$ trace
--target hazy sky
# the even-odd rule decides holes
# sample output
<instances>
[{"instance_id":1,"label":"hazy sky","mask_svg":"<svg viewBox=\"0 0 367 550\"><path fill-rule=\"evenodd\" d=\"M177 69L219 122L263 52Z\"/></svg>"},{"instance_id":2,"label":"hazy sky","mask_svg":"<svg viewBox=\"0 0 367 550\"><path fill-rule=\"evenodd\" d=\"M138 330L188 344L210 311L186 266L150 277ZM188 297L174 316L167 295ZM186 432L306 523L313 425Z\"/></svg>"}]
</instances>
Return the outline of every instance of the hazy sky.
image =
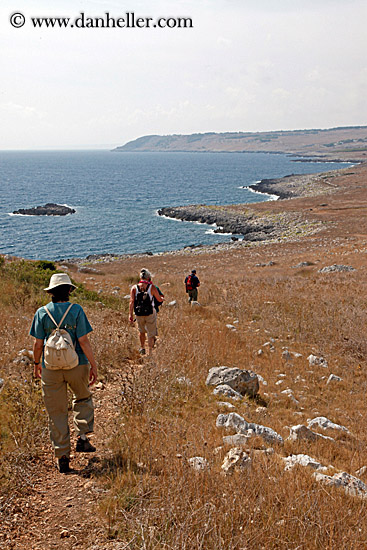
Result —
<instances>
[{"instance_id":1,"label":"hazy sky","mask_svg":"<svg viewBox=\"0 0 367 550\"><path fill-rule=\"evenodd\" d=\"M191 133L213 131L257 131L367 124L367 0L157 0L90 0L86 1L70 0L0 0L0 149L69 148L111 147L147 134ZM137 28L33 28L30 18L63 16L75 19L82 11L86 17L104 16L106 12L117 19L132 11L138 17L192 17L193 28L179 29ZM12 27L8 18L15 12L25 14L25 25L20 28Z\"/></svg>"}]
</instances>

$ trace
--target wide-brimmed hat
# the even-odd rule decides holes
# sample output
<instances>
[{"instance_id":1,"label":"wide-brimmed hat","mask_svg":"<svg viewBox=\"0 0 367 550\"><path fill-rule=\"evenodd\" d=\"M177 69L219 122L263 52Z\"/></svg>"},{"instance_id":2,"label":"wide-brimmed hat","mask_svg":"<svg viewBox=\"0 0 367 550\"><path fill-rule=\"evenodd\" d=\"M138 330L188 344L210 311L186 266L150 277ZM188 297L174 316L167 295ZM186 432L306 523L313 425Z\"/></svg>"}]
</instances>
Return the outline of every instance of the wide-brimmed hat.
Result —
<instances>
[{"instance_id":1,"label":"wide-brimmed hat","mask_svg":"<svg viewBox=\"0 0 367 550\"><path fill-rule=\"evenodd\" d=\"M71 281L68 274L66 273L57 273L52 275L50 279L49 286L43 290L47 291L50 291L55 288L62 285L70 285L73 289L77 288Z\"/></svg>"}]
</instances>

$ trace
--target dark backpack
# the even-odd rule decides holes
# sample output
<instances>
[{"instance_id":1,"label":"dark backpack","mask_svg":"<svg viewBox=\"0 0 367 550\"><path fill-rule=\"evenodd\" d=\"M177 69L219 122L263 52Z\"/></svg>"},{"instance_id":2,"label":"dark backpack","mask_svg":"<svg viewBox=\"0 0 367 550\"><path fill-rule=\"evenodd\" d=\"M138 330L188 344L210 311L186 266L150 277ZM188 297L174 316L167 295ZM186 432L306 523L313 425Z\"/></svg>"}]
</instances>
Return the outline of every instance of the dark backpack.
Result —
<instances>
[{"instance_id":1,"label":"dark backpack","mask_svg":"<svg viewBox=\"0 0 367 550\"><path fill-rule=\"evenodd\" d=\"M153 307L150 295L146 292L140 291L138 284L136 287L136 291L134 303L134 311L136 316L147 316L153 314Z\"/></svg>"},{"instance_id":2,"label":"dark backpack","mask_svg":"<svg viewBox=\"0 0 367 550\"><path fill-rule=\"evenodd\" d=\"M191 274L187 277L186 282L186 291L189 291L194 289L194 288L192 280L193 275Z\"/></svg>"}]
</instances>

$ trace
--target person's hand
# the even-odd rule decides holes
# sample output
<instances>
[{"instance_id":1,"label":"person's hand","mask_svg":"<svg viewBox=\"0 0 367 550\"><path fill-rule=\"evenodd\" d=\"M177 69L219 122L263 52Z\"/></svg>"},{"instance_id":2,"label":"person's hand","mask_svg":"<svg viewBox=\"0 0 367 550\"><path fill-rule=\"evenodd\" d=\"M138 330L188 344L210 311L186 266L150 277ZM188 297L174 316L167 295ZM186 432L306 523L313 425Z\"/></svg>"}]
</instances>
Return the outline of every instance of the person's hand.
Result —
<instances>
[{"instance_id":1,"label":"person's hand","mask_svg":"<svg viewBox=\"0 0 367 550\"><path fill-rule=\"evenodd\" d=\"M40 379L41 379L42 369L42 364L40 363L36 364L35 362L34 365L34 377Z\"/></svg>"},{"instance_id":2,"label":"person's hand","mask_svg":"<svg viewBox=\"0 0 367 550\"><path fill-rule=\"evenodd\" d=\"M92 366L92 364L90 368L89 379L89 385L93 385L96 382L97 378L97 367L96 365Z\"/></svg>"},{"instance_id":3,"label":"person's hand","mask_svg":"<svg viewBox=\"0 0 367 550\"><path fill-rule=\"evenodd\" d=\"M129 321L132 325L134 323L134 319L133 316L129 316Z\"/></svg>"}]
</instances>

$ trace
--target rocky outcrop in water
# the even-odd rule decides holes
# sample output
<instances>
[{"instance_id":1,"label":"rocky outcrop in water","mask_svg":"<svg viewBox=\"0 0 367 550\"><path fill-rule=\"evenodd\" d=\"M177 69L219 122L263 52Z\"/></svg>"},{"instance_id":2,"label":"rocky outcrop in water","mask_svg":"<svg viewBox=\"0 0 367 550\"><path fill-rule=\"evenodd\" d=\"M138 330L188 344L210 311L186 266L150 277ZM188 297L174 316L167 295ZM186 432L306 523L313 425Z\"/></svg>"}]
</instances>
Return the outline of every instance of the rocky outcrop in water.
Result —
<instances>
[{"instance_id":1,"label":"rocky outcrop in water","mask_svg":"<svg viewBox=\"0 0 367 550\"><path fill-rule=\"evenodd\" d=\"M70 214L76 213L76 210L63 205L59 205L54 203L48 203L43 206L39 206L26 209L20 209L16 211L13 211L13 214L24 215L33 215L38 216L42 215L53 216L64 216Z\"/></svg>"}]
</instances>

